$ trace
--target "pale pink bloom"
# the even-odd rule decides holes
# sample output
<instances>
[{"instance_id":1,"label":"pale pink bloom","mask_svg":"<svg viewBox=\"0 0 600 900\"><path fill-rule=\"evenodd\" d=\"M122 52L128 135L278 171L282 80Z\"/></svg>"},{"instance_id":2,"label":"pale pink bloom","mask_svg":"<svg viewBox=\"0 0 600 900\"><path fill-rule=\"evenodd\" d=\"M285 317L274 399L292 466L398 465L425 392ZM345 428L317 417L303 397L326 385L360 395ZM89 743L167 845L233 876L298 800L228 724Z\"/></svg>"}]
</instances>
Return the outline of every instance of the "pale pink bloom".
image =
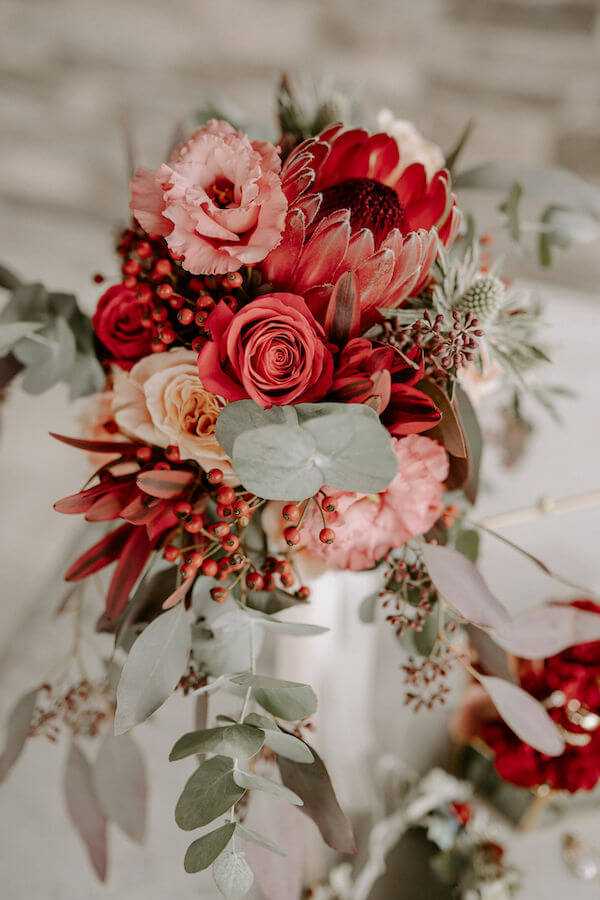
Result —
<instances>
[{"instance_id":1,"label":"pale pink bloom","mask_svg":"<svg viewBox=\"0 0 600 900\"><path fill-rule=\"evenodd\" d=\"M377 124L380 129L395 139L400 153L400 169L402 170L414 163L419 163L423 165L430 179L438 170L443 168L445 163L444 155L440 147L423 137L415 127L413 123L407 120L396 118L393 112L386 108L382 108L377 115Z\"/></svg>"},{"instance_id":2,"label":"pale pink bloom","mask_svg":"<svg viewBox=\"0 0 600 900\"><path fill-rule=\"evenodd\" d=\"M330 546L320 542L319 533L323 526L320 512L312 502L304 519L300 549L303 556L310 554L319 558L330 568L361 570L370 568L392 548L400 547L410 539L429 530L443 512L443 483L448 474L448 457L444 448L432 439L419 435L410 435L401 439L392 439L398 462L398 473L386 490L379 494L369 495L339 491L325 488L326 492L337 500L336 512L327 514L328 525L335 531L335 540ZM281 505L269 504L263 518L263 526L268 535L277 544L274 523L277 517L281 536L286 524L281 516Z\"/></svg>"},{"instance_id":3,"label":"pale pink bloom","mask_svg":"<svg viewBox=\"0 0 600 900\"><path fill-rule=\"evenodd\" d=\"M271 143L259 141L250 142L246 134L236 131L228 122L212 120L173 151L168 164L164 164L156 171L140 167L132 181L130 207L141 226L150 234L164 236L171 251L183 260L184 268L195 274L222 274L262 261L281 240L288 204L282 189L279 173L281 165L279 155Z\"/></svg>"},{"instance_id":4,"label":"pale pink bloom","mask_svg":"<svg viewBox=\"0 0 600 900\"><path fill-rule=\"evenodd\" d=\"M194 459L205 470L215 467L222 468L227 484L237 484L230 460L215 438L216 419L226 402L205 389L198 375L195 352L179 348L142 358L128 373L122 370L115 371L113 406L115 420L123 432L149 444L164 447L172 444L178 447L182 459Z\"/></svg>"}]
</instances>

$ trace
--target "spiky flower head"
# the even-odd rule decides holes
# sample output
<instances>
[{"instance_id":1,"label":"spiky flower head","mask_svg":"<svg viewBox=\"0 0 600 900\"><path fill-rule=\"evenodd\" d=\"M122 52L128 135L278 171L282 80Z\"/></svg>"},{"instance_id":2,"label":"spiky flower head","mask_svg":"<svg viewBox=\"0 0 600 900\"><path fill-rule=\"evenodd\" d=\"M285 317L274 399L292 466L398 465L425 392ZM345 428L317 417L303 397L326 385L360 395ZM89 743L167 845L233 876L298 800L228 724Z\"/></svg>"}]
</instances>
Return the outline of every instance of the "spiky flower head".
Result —
<instances>
[{"instance_id":1,"label":"spiky flower head","mask_svg":"<svg viewBox=\"0 0 600 900\"><path fill-rule=\"evenodd\" d=\"M481 323L488 323L495 317L505 298L505 288L503 283L496 275L486 274L476 279L462 295L456 304L456 308L461 311L470 311L478 318Z\"/></svg>"}]
</instances>

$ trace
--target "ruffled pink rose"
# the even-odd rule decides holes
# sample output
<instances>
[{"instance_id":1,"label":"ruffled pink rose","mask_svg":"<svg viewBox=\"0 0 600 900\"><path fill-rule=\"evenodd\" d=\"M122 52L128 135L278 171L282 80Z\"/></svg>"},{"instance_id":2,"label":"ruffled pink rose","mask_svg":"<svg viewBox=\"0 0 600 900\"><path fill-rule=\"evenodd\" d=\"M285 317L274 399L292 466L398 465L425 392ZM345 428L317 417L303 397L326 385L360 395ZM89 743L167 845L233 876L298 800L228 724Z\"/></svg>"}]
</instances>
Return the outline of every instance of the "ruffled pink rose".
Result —
<instances>
[{"instance_id":1,"label":"ruffled pink rose","mask_svg":"<svg viewBox=\"0 0 600 900\"><path fill-rule=\"evenodd\" d=\"M288 204L282 189L279 173L281 165L279 155L271 143L259 141L250 142L246 134L236 131L228 122L213 120L173 151L170 160L156 171L140 167L131 184L131 208L140 225L149 233L164 236L171 251L182 259L186 270L196 274L223 274L261 261L280 242Z\"/></svg>"},{"instance_id":2,"label":"ruffled pink rose","mask_svg":"<svg viewBox=\"0 0 600 900\"><path fill-rule=\"evenodd\" d=\"M335 530L335 541L328 546L320 542L319 533L323 526L320 512L312 502L303 521L301 547L305 552L318 556L331 568L362 570L370 568L392 548L400 547L410 539L429 530L443 512L443 483L448 474L448 457L444 448L432 439L418 435L410 435L401 439L392 439L398 462L398 473L385 491L374 495L344 492L326 488L327 494L337 499L337 510L327 515L328 525ZM268 521L272 514L266 514L265 531L269 530ZM280 514L278 519L287 526Z\"/></svg>"},{"instance_id":3,"label":"ruffled pink rose","mask_svg":"<svg viewBox=\"0 0 600 900\"><path fill-rule=\"evenodd\" d=\"M325 333L313 316L302 297L285 293L272 293L259 297L234 314L225 303L220 303L205 322L212 339L201 349L198 358L199 377L206 388L230 401L250 398L263 407L316 401L324 397L332 383L333 357L325 342Z\"/></svg>"}]
</instances>

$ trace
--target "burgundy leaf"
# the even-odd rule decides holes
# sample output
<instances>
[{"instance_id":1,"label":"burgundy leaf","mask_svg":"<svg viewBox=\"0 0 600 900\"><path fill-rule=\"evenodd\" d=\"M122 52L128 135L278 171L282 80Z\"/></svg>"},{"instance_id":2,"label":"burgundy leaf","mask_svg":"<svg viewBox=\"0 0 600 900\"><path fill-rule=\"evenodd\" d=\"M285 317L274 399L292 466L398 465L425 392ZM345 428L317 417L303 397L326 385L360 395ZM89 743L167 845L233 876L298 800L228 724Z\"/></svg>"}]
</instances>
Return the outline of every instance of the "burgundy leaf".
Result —
<instances>
[{"instance_id":1,"label":"burgundy leaf","mask_svg":"<svg viewBox=\"0 0 600 900\"><path fill-rule=\"evenodd\" d=\"M165 503L164 509L162 509L157 517L146 523L146 529L150 540L154 540L162 535L166 531L178 524L178 520L171 506Z\"/></svg>"},{"instance_id":2,"label":"burgundy leaf","mask_svg":"<svg viewBox=\"0 0 600 900\"><path fill-rule=\"evenodd\" d=\"M144 525L160 514L162 503L158 498L152 498L146 494L142 494L138 492L132 501L123 509L121 514L124 519L134 525Z\"/></svg>"},{"instance_id":3,"label":"burgundy leaf","mask_svg":"<svg viewBox=\"0 0 600 900\"><path fill-rule=\"evenodd\" d=\"M154 497L165 499L169 499L180 495L184 489L194 482L195 476L193 472L184 470L159 470L161 469L143 472L137 477L137 484L140 489Z\"/></svg>"},{"instance_id":4,"label":"burgundy leaf","mask_svg":"<svg viewBox=\"0 0 600 900\"><path fill-rule=\"evenodd\" d=\"M461 458L467 458L467 447L462 427L456 411L447 394L436 384L429 380L423 380L416 386L432 400L442 416L441 422L428 432L428 436L439 440L451 455Z\"/></svg>"},{"instance_id":5,"label":"burgundy leaf","mask_svg":"<svg viewBox=\"0 0 600 900\"><path fill-rule=\"evenodd\" d=\"M69 816L85 845L91 862L100 880L105 882L107 871L107 826L106 819L101 809L95 792L91 766L80 748L73 741L68 755L64 779L64 786L67 809Z\"/></svg>"},{"instance_id":6,"label":"burgundy leaf","mask_svg":"<svg viewBox=\"0 0 600 900\"><path fill-rule=\"evenodd\" d=\"M331 847L341 853L356 854L357 850L354 835L350 821L339 805L325 765L313 748L307 744L314 758L313 763L300 763L278 756L278 764L283 784L299 796L303 801L302 811L315 822L325 842Z\"/></svg>"},{"instance_id":7,"label":"burgundy leaf","mask_svg":"<svg viewBox=\"0 0 600 900\"><path fill-rule=\"evenodd\" d=\"M330 340L339 347L345 346L348 341L359 333L360 323L360 307L357 281L353 271L347 271L340 276L333 289L327 308L325 320L325 330Z\"/></svg>"},{"instance_id":8,"label":"burgundy leaf","mask_svg":"<svg viewBox=\"0 0 600 900\"><path fill-rule=\"evenodd\" d=\"M110 564L117 559L135 527L126 523L110 533L90 548L72 564L65 575L65 581L76 581L86 577Z\"/></svg>"},{"instance_id":9,"label":"burgundy leaf","mask_svg":"<svg viewBox=\"0 0 600 900\"><path fill-rule=\"evenodd\" d=\"M133 531L122 550L120 557L112 578L106 600L106 617L110 620L118 616L128 601L130 592L142 570L156 542L149 539L145 528L128 525Z\"/></svg>"},{"instance_id":10,"label":"burgundy leaf","mask_svg":"<svg viewBox=\"0 0 600 900\"><path fill-rule=\"evenodd\" d=\"M113 484L107 481L102 483L59 500L54 505L54 509L60 513L71 514L76 514L87 513L99 498L115 489Z\"/></svg>"},{"instance_id":11,"label":"burgundy leaf","mask_svg":"<svg viewBox=\"0 0 600 900\"><path fill-rule=\"evenodd\" d=\"M90 452L99 453L107 453L127 455L134 454L142 445L139 443L134 443L114 441L98 441L74 438L50 432L50 436L70 446Z\"/></svg>"},{"instance_id":12,"label":"burgundy leaf","mask_svg":"<svg viewBox=\"0 0 600 900\"><path fill-rule=\"evenodd\" d=\"M137 493L136 487L129 483L102 496L94 502L87 512L85 516L86 521L93 522L98 522L114 520L120 516L123 510L131 501Z\"/></svg>"}]
</instances>

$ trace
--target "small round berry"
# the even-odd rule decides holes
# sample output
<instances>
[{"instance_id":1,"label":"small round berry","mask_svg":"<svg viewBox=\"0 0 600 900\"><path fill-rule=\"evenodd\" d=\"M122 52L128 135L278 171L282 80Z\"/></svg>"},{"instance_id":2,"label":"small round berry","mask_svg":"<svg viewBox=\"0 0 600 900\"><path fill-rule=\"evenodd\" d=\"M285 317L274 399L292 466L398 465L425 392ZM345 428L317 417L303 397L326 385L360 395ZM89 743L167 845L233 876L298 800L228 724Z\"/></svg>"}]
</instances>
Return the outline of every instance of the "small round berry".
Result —
<instances>
[{"instance_id":1,"label":"small round berry","mask_svg":"<svg viewBox=\"0 0 600 900\"><path fill-rule=\"evenodd\" d=\"M156 293L161 299L166 300L173 296L173 289L172 285L167 283L163 283L158 286Z\"/></svg>"},{"instance_id":2,"label":"small round berry","mask_svg":"<svg viewBox=\"0 0 600 900\"><path fill-rule=\"evenodd\" d=\"M227 522L221 521L213 523L209 526L209 532L216 537L220 538L224 537L228 535L230 531L230 526Z\"/></svg>"},{"instance_id":3,"label":"small round berry","mask_svg":"<svg viewBox=\"0 0 600 900\"><path fill-rule=\"evenodd\" d=\"M202 280L196 277L192 277L189 282L189 287L192 291L199 292L204 291L204 285Z\"/></svg>"},{"instance_id":4,"label":"small round berry","mask_svg":"<svg viewBox=\"0 0 600 900\"><path fill-rule=\"evenodd\" d=\"M323 528L319 534L319 538L322 543L327 544L332 544L335 539L335 532L330 528Z\"/></svg>"},{"instance_id":5,"label":"small round berry","mask_svg":"<svg viewBox=\"0 0 600 900\"><path fill-rule=\"evenodd\" d=\"M238 308L238 301L234 296L230 295L225 295L220 299L228 306L231 311L235 313Z\"/></svg>"},{"instance_id":6,"label":"small round berry","mask_svg":"<svg viewBox=\"0 0 600 900\"><path fill-rule=\"evenodd\" d=\"M239 539L236 535L228 534L222 538L221 544L224 550L231 552L236 551L239 547Z\"/></svg>"},{"instance_id":7,"label":"small round berry","mask_svg":"<svg viewBox=\"0 0 600 900\"><path fill-rule=\"evenodd\" d=\"M218 565L215 559L207 559L202 563L201 567L203 575L210 577L214 577L218 571Z\"/></svg>"},{"instance_id":8,"label":"small round berry","mask_svg":"<svg viewBox=\"0 0 600 900\"><path fill-rule=\"evenodd\" d=\"M246 577L245 582L247 587L251 590L262 590L264 586L264 580L260 573L256 572L249 572Z\"/></svg>"},{"instance_id":9,"label":"small round berry","mask_svg":"<svg viewBox=\"0 0 600 900\"><path fill-rule=\"evenodd\" d=\"M222 470L218 468L214 468L209 470L207 474L207 479L210 484L217 485L221 484L224 478L224 474Z\"/></svg>"},{"instance_id":10,"label":"small round berry","mask_svg":"<svg viewBox=\"0 0 600 900\"><path fill-rule=\"evenodd\" d=\"M271 573L267 573L264 577L264 581L263 590L269 592L275 590L276 586L275 581Z\"/></svg>"},{"instance_id":11,"label":"small round berry","mask_svg":"<svg viewBox=\"0 0 600 900\"><path fill-rule=\"evenodd\" d=\"M225 504L219 503L216 509L217 515L222 519L228 519L233 517L233 507L229 504Z\"/></svg>"},{"instance_id":12,"label":"small round berry","mask_svg":"<svg viewBox=\"0 0 600 900\"><path fill-rule=\"evenodd\" d=\"M137 291L137 299L142 303L148 303L152 298L152 288L146 283L138 284Z\"/></svg>"},{"instance_id":13,"label":"small round berry","mask_svg":"<svg viewBox=\"0 0 600 900\"><path fill-rule=\"evenodd\" d=\"M168 316L168 310L163 306L153 308L151 314L152 319L156 322L163 322L167 320Z\"/></svg>"},{"instance_id":14,"label":"small round berry","mask_svg":"<svg viewBox=\"0 0 600 900\"><path fill-rule=\"evenodd\" d=\"M194 352L199 352L202 348L206 342L206 339L200 336L197 336L192 340L191 347Z\"/></svg>"},{"instance_id":15,"label":"small round berry","mask_svg":"<svg viewBox=\"0 0 600 900\"><path fill-rule=\"evenodd\" d=\"M186 501L177 501L174 505L173 510L175 515L179 518L184 518L190 516L192 512L192 506L190 502Z\"/></svg>"},{"instance_id":16,"label":"small round berry","mask_svg":"<svg viewBox=\"0 0 600 900\"><path fill-rule=\"evenodd\" d=\"M238 499L235 503L233 507L233 513L235 517L249 517L251 513L251 510L249 505L246 501Z\"/></svg>"},{"instance_id":17,"label":"small round berry","mask_svg":"<svg viewBox=\"0 0 600 900\"><path fill-rule=\"evenodd\" d=\"M239 553L233 553L228 557L232 571L237 571L245 566L246 562L245 558Z\"/></svg>"},{"instance_id":18,"label":"small round berry","mask_svg":"<svg viewBox=\"0 0 600 900\"><path fill-rule=\"evenodd\" d=\"M199 551L193 551L186 556L186 564L198 568L202 564L203 560L203 554Z\"/></svg>"},{"instance_id":19,"label":"small round berry","mask_svg":"<svg viewBox=\"0 0 600 900\"><path fill-rule=\"evenodd\" d=\"M325 496L322 501L321 504L322 509L327 512L334 512L337 507L337 501L334 497L330 496Z\"/></svg>"},{"instance_id":20,"label":"small round berry","mask_svg":"<svg viewBox=\"0 0 600 900\"><path fill-rule=\"evenodd\" d=\"M172 265L170 261L165 259L162 259L157 261L154 268L155 273L163 277L171 274L172 270Z\"/></svg>"},{"instance_id":21,"label":"small round berry","mask_svg":"<svg viewBox=\"0 0 600 900\"><path fill-rule=\"evenodd\" d=\"M243 279L242 275L238 272L230 272L225 275L223 279L223 283L229 287L235 289L241 287L243 283Z\"/></svg>"},{"instance_id":22,"label":"small round berry","mask_svg":"<svg viewBox=\"0 0 600 900\"><path fill-rule=\"evenodd\" d=\"M297 523L301 516L301 512L299 508L296 504L291 503L284 506L282 510L282 515L285 520L293 523Z\"/></svg>"},{"instance_id":23,"label":"small round berry","mask_svg":"<svg viewBox=\"0 0 600 900\"><path fill-rule=\"evenodd\" d=\"M165 326L160 333L160 337L162 341L166 344L171 344L175 339L175 333L170 326Z\"/></svg>"},{"instance_id":24,"label":"small round berry","mask_svg":"<svg viewBox=\"0 0 600 900\"><path fill-rule=\"evenodd\" d=\"M105 279L105 278L102 274L98 273L94 274L93 279L94 283L99 284L103 283Z\"/></svg>"},{"instance_id":25,"label":"small round berry","mask_svg":"<svg viewBox=\"0 0 600 900\"><path fill-rule=\"evenodd\" d=\"M195 316L195 323L201 328L206 322L208 318L208 313L205 311L198 311Z\"/></svg>"},{"instance_id":26,"label":"small round berry","mask_svg":"<svg viewBox=\"0 0 600 900\"><path fill-rule=\"evenodd\" d=\"M186 563L180 569L181 573L185 579L192 577L195 573L196 570L195 567Z\"/></svg>"},{"instance_id":27,"label":"small round berry","mask_svg":"<svg viewBox=\"0 0 600 900\"><path fill-rule=\"evenodd\" d=\"M250 521L250 520L249 516L241 516L237 518L237 523L240 528L245 528L249 525Z\"/></svg>"},{"instance_id":28,"label":"small round berry","mask_svg":"<svg viewBox=\"0 0 600 900\"><path fill-rule=\"evenodd\" d=\"M301 536L299 530L292 525L284 530L284 537L288 545L288 546L292 546L297 545L300 541Z\"/></svg>"},{"instance_id":29,"label":"small round berry","mask_svg":"<svg viewBox=\"0 0 600 900\"><path fill-rule=\"evenodd\" d=\"M195 303L197 310L205 310L203 311L211 310L215 305L213 297L209 294L201 294L197 299Z\"/></svg>"},{"instance_id":30,"label":"small round berry","mask_svg":"<svg viewBox=\"0 0 600 900\"><path fill-rule=\"evenodd\" d=\"M210 590L212 600L218 603L222 603L225 602L228 596L228 592L226 588L220 587L215 587Z\"/></svg>"},{"instance_id":31,"label":"small round berry","mask_svg":"<svg viewBox=\"0 0 600 900\"><path fill-rule=\"evenodd\" d=\"M288 573L281 575L281 582L284 587L290 587L294 584L295 580L294 576Z\"/></svg>"},{"instance_id":32,"label":"small round berry","mask_svg":"<svg viewBox=\"0 0 600 900\"><path fill-rule=\"evenodd\" d=\"M141 273L141 265L139 261L134 259L131 259L126 261L123 265L123 271L126 275L131 276L135 276Z\"/></svg>"},{"instance_id":33,"label":"small round berry","mask_svg":"<svg viewBox=\"0 0 600 900\"><path fill-rule=\"evenodd\" d=\"M135 290L137 286L137 280L135 276L128 276L124 279L123 284L127 289L131 290Z\"/></svg>"},{"instance_id":34,"label":"small round berry","mask_svg":"<svg viewBox=\"0 0 600 900\"><path fill-rule=\"evenodd\" d=\"M158 461L154 466L154 470L170 470L170 467L171 468L169 463L165 461Z\"/></svg>"},{"instance_id":35,"label":"small round berry","mask_svg":"<svg viewBox=\"0 0 600 900\"><path fill-rule=\"evenodd\" d=\"M177 314L177 318L180 323L185 326L190 324L194 318L194 314L192 310L188 308L184 308L179 310Z\"/></svg>"},{"instance_id":36,"label":"small round berry","mask_svg":"<svg viewBox=\"0 0 600 900\"><path fill-rule=\"evenodd\" d=\"M152 448L145 446L147 447L141 447L137 449L136 454L136 458L140 461L145 462L150 460L152 456Z\"/></svg>"},{"instance_id":37,"label":"small round berry","mask_svg":"<svg viewBox=\"0 0 600 900\"><path fill-rule=\"evenodd\" d=\"M183 307L185 301L183 297L175 293L168 301L170 307L174 309L179 309Z\"/></svg>"},{"instance_id":38,"label":"small round berry","mask_svg":"<svg viewBox=\"0 0 600 900\"><path fill-rule=\"evenodd\" d=\"M290 563L286 560L278 560L275 566L275 570L278 574L283 575L291 573L291 567Z\"/></svg>"},{"instance_id":39,"label":"small round berry","mask_svg":"<svg viewBox=\"0 0 600 900\"><path fill-rule=\"evenodd\" d=\"M136 251L137 256L141 259L145 259L151 256L152 252L152 248L149 242L145 241L141 241L137 246Z\"/></svg>"},{"instance_id":40,"label":"small round berry","mask_svg":"<svg viewBox=\"0 0 600 900\"><path fill-rule=\"evenodd\" d=\"M174 545L167 545L163 551L163 556L166 560L170 562L174 562L179 556L179 548Z\"/></svg>"},{"instance_id":41,"label":"small round berry","mask_svg":"<svg viewBox=\"0 0 600 900\"><path fill-rule=\"evenodd\" d=\"M190 520L184 523L184 529L189 533L193 534L198 533L203 529L204 525L204 520L202 515L198 514L195 514L191 516Z\"/></svg>"},{"instance_id":42,"label":"small round berry","mask_svg":"<svg viewBox=\"0 0 600 900\"><path fill-rule=\"evenodd\" d=\"M217 497L218 503L226 505L232 504L235 500L236 496L235 492L233 488L228 486L221 486L217 492Z\"/></svg>"},{"instance_id":43,"label":"small round berry","mask_svg":"<svg viewBox=\"0 0 600 900\"><path fill-rule=\"evenodd\" d=\"M154 353L158 353L163 352L167 349L167 345L158 337L154 337L151 342L151 351Z\"/></svg>"},{"instance_id":44,"label":"small round berry","mask_svg":"<svg viewBox=\"0 0 600 900\"><path fill-rule=\"evenodd\" d=\"M311 591L309 587L305 586L301 586L296 593L297 597L302 600L307 600L310 596Z\"/></svg>"},{"instance_id":45,"label":"small round berry","mask_svg":"<svg viewBox=\"0 0 600 900\"><path fill-rule=\"evenodd\" d=\"M172 462L177 462L180 458L179 448L175 445L171 445L173 444L167 446L164 452L165 457Z\"/></svg>"}]
</instances>

